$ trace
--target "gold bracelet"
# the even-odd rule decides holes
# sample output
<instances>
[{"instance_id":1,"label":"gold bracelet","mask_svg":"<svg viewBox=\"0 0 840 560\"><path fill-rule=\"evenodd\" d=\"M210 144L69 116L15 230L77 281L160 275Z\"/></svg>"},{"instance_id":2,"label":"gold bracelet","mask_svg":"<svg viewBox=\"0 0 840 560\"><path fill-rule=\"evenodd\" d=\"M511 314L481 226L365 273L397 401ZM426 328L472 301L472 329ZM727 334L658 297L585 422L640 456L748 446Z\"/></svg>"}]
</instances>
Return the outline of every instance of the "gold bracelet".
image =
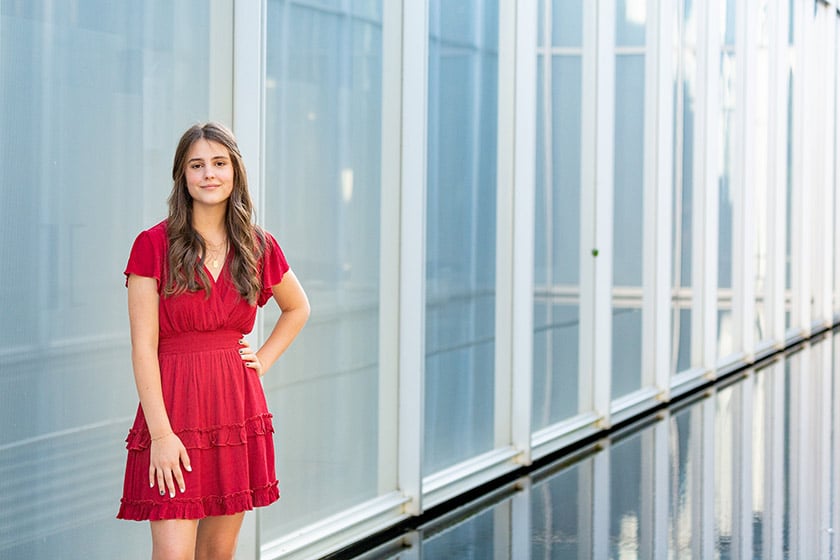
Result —
<instances>
[{"instance_id":1,"label":"gold bracelet","mask_svg":"<svg viewBox=\"0 0 840 560\"><path fill-rule=\"evenodd\" d=\"M164 438L173 433L175 432L171 431L171 430L166 433L162 435L156 437L152 437L151 440L153 442Z\"/></svg>"}]
</instances>

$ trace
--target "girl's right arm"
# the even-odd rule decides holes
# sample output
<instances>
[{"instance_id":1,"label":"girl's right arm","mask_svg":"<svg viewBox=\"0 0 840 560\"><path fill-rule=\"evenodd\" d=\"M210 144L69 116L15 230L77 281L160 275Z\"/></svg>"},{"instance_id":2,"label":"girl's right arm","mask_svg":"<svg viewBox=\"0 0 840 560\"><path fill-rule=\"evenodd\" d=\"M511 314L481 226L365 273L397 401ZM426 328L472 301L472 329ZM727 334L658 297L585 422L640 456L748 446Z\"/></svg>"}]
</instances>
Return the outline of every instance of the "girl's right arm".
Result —
<instances>
[{"instance_id":1,"label":"girl's right arm","mask_svg":"<svg viewBox=\"0 0 840 560\"><path fill-rule=\"evenodd\" d=\"M171 497L175 497L176 487L184 493L185 487L181 463L187 471L191 470L188 454L178 436L173 433L163 400L158 355L159 323L158 311L159 297L156 279L131 274L128 279L128 306L131 334L133 371L138 394L151 438L149 477L150 488L157 483L161 496L168 490Z\"/></svg>"}]
</instances>

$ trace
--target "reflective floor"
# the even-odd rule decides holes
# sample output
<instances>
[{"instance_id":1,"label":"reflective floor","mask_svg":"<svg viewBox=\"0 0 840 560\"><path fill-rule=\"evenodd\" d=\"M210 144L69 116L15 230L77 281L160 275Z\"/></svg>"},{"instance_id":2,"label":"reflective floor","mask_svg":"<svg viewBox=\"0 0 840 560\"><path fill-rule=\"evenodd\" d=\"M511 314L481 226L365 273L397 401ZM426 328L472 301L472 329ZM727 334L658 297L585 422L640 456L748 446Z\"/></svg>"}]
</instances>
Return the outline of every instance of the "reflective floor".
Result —
<instances>
[{"instance_id":1,"label":"reflective floor","mask_svg":"<svg viewBox=\"0 0 840 560\"><path fill-rule=\"evenodd\" d=\"M840 414L834 372L840 370L837 335L831 334L756 370L751 370L578 453L514 483L357 558L362 559L618 559L800 559L836 558L840 549L840 500L836 500L840 481Z\"/></svg>"}]
</instances>

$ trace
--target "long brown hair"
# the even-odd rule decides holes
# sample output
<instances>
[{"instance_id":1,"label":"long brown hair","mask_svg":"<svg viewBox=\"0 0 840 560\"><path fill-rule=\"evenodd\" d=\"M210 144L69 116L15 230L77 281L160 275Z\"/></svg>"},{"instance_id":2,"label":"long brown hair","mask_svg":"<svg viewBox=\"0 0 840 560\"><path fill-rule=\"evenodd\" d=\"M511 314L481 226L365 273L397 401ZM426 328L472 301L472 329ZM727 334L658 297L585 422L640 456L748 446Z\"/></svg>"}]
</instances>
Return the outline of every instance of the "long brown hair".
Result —
<instances>
[{"instance_id":1,"label":"long brown hair","mask_svg":"<svg viewBox=\"0 0 840 560\"><path fill-rule=\"evenodd\" d=\"M227 204L225 220L225 226L232 253L229 270L236 289L251 305L255 304L262 287L257 263L265 250L265 236L261 229L253 223L253 205L248 191L246 171L234 135L225 126L215 122L193 125L182 135L175 153L172 172L173 186L168 200L169 210L167 222L168 250L168 273L163 295L168 296L201 289L209 296L211 289L211 281L203 265L206 252L206 242L192 226L193 201L186 183L186 159L191 146L201 138L224 145L229 154L234 173L233 188Z\"/></svg>"}]
</instances>

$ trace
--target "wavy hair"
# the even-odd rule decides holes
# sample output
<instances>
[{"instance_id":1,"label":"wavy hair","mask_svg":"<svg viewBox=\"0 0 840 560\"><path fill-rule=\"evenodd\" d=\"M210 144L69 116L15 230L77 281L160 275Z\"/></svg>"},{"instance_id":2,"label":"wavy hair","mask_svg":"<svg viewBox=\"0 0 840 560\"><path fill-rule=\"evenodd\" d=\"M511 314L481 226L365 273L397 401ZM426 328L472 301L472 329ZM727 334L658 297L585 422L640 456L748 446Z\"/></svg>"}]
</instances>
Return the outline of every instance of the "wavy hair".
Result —
<instances>
[{"instance_id":1,"label":"wavy hair","mask_svg":"<svg viewBox=\"0 0 840 560\"><path fill-rule=\"evenodd\" d=\"M265 234L253 221L253 205L248 191L246 171L234 135L225 126L215 122L193 125L182 135L175 152L172 171L173 187L168 199L169 209L167 223L168 251L168 272L163 294L167 296L196 291L203 289L209 298L212 284L203 263L207 251L205 240L192 226L193 200L189 193L186 181L187 153L195 142L202 139L219 143L227 149L234 170L233 187L226 207L225 226L232 253L229 269L234 285L241 296L254 306L262 287L258 263L265 250L266 244Z\"/></svg>"}]
</instances>

